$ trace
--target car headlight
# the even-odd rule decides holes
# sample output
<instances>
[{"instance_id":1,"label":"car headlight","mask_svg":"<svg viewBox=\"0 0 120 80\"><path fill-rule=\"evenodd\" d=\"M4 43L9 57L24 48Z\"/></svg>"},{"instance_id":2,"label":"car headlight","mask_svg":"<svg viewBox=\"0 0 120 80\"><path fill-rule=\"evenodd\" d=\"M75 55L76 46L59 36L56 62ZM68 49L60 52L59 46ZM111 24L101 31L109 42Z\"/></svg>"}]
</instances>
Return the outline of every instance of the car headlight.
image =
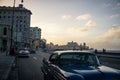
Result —
<instances>
[{"instance_id":1,"label":"car headlight","mask_svg":"<svg viewBox=\"0 0 120 80\"><path fill-rule=\"evenodd\" d=\"M25 53L31 53L29 51L25 51Z\"/></svg>"},{"instance_id":2,"label":"car headlight","mask_svg":"<svg viewBox=\"0 0 120 80\"><path fill-rule=\"evenodd\" d=\"M22 53L24 51L19 51L19 53Z\"/></svg>"}]
</instances>

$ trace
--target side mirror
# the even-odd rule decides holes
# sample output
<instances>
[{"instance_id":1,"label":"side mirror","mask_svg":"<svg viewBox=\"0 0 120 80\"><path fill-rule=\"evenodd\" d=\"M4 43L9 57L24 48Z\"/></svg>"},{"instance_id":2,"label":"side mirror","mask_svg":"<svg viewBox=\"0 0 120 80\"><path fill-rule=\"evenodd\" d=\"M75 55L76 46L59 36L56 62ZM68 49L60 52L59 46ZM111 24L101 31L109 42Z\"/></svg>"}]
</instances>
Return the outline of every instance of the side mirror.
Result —
<instances>
[{"instance_id":1,"label":"side mirror","mask_svg":"<svg viewBox=\"0 0 120 80\"><path fill-rule=\"evenodd\" d=\"M50 66L51 62L50 64L50 60L49 62L46 58L43 58L43 63L49 66Z\"/></svg>"}]
</instances>

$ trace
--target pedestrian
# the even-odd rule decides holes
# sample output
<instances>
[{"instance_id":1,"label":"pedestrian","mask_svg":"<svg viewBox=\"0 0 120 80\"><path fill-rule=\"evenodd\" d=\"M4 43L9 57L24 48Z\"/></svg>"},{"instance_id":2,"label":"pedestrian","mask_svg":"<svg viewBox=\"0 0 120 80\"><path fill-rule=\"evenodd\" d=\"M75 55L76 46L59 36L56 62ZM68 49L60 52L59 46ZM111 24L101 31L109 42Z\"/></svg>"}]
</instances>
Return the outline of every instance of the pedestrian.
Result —
<instances>
[{"instance_id":1,"label":"pedestrian","mask_svg":"<svg viewBox=\"0 0 120 80\"><path fill-rule=\"evenodd\" d=\"M95 49L95 53L99 52L97 51L99 50Z\"/></svg>"},{"instance_id":2,"label":"pedestrian","mask_svg":"<svg viewBox=\"0 0 120 80\"><path fill-rule=\"evenodd\" d=\"M103 48L103 53L107 52L105 51L107 50Z\"/></svg>"},{"instance_id":3,"label":"pedestrian","mask_svg":"<svg viewBox=\"0 0 120 80\"><path fill-rule=\"evenodd\" d=\"M7 49L6 52L6 57L9 53L9 49Z\"/></svg>"}]
</instances>

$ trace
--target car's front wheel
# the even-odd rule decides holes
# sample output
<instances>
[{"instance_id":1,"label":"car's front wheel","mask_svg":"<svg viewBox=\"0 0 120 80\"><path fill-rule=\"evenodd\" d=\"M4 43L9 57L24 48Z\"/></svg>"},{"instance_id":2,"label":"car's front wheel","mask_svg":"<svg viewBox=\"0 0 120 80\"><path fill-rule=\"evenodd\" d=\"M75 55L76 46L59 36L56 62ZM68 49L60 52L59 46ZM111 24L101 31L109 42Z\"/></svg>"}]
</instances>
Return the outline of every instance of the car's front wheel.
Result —
<instances>
[{"instance_id":1,"label":"car's front wheel","mask_svg":"<svg viewBox=\"0 0 120 80\"><path fill-rule=\"evenodd\" d=\"M43 75L44 79L45 80L50 80L49 76L46 74Z\"/></svg>"}]
</instances>

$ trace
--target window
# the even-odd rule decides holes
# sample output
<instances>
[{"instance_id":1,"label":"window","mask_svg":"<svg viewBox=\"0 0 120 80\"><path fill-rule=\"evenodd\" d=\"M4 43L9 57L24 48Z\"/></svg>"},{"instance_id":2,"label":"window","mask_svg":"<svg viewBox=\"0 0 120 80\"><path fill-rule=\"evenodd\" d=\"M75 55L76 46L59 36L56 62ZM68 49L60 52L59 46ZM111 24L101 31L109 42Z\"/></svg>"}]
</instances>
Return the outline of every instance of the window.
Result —
<instances>
[{"instance_id":1,"label":"window","mask_svg":"<svg viewBox=\"0 0 120 80\"><path fill-rule=\"evenodd\" d=\"M66 54L62 54L60 57L60 65L87 65L90 66L88 65L92 66L99 65L99 61L98 63L96 56L92 54L82 53L64 53Z\"/></svg>"},{"instance_id":2,"label":"window","mask_svg":"<svg viewBox=\"0 0 120 80\"><path fill-rule=\"evenodd\" d=\"M23 22L26 23L26 21Z\"/></svg>"},{"instance_id":3,"label":"window","mask_svg":"<svg viewBox=\"0 0 120 80\"><path fill-rule=\"evenodd\" d=\"M19 30L21 33L21 28Z\"/></svg>"},{"instance_id":4,"label":"window","mask_svg":"<svg viewBox=\"0 0 120 80\"><path fill-rule=\"evenodd\" d=\"M10 18L10 16L7 17Z\"/></svg>"},{"instance_id":5,"label":"window","mask_svg":"<svg viewBox=\"0 0 120 80\"><path fill-rule=\"evenodd\" d=\"M22 27L22 25L19 26Z\"/></svg>"},{"instance_id":6,"label":"window","mask_svg":"<svg viewBox=\"0 0 120 80\"><path fill-rule=\"evenodd\" d=\"M16 18L19 18L17 15Z\"/></svg>"},{"instance_id":7,"label":"window","mask_svg":"<svg viewBox=\"0 0 120 80\"><path fill-rule=\"evenodd\" d=\"M5 16L2 17L5 18Z\"/></svg>"},{"instance_id":8,"label":"window","mask_svg":"<svg viewBox=\"0 0 120 80\"><path fill-rule=\"evenodd\" d=\"M6 14L5 10L4 13L5 14Z\"/></svg>"},{"instance_id":9,"label":"window","mask_svg":"<svg viewBox=\"0 0 120 80\"><path fill-rule=\"evenodd\" d=\"M22 19L22 16L20 16L20 19Z\"/></svg>"},{"instance_id":10,"label":"window","mask_svg":"<svg viewBox=\"0 0 120 80\"><path fill-rule=\"evenodd\" d=\"M51 54L49 61L54 64L57 58L57 54L53 54L52 56Z\"/></svg>"},{"instance_id":11,"label":"window","mask_svg":"<svg viewBox=\"0 0 120 80\"><path fill-rule=\"evenodd\" d=\"M22 22L22 20L19 21Z\"/></svg>"},{"instance_id":12,"label":"window","mask_svg":"<svg viewBox=\"0 0 120 80\"><path fill-rule=\"evenodd\" d=\"M7 28L4 28L4 33L2 34L7 35Z\"/></svg>"}]
</instances>

